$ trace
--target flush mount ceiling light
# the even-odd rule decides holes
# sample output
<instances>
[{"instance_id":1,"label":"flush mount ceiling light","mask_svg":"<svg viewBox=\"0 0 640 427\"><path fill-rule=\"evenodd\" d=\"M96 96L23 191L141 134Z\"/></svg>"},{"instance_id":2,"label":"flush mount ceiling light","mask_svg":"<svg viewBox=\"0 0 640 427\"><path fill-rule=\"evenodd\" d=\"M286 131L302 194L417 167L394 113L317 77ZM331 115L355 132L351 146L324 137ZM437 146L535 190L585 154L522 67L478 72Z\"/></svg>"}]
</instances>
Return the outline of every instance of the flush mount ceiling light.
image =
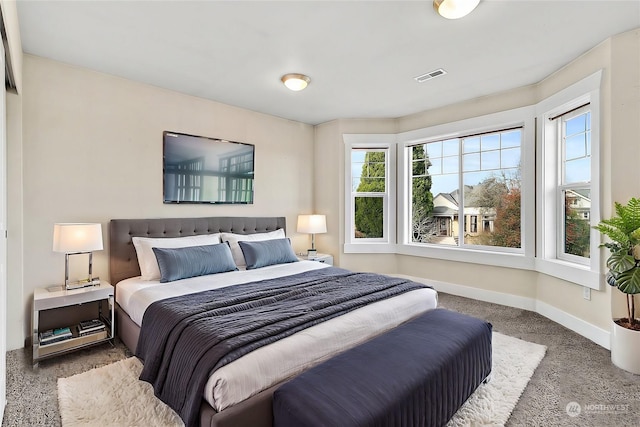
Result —
<instances>
[{"instance_id":1,"label":"flush mount ceiling light","mask_svg":"<svg viewBox=\"0 0 640 427\"><path fill-rule=\"evenodd\" d=\"M437 13L443 17L449 19L459 19L469 14L476 8L480 1L481 0L433 0L433 6Z\"/></svg>"},{"instance_id":2,"label":"flush mount ceiling light","mask_svg":"<svg viewBox=\"0 0 640 427\"><path fill-rule=\"evenodd\" d=\"M296 73L289 73L291 74L286 74L281 77L281 81L283 82L286 87L293 91L298 91L302 90L306 88L310 81L309 77L305 75Z\"/></svg>"}]
</instances>

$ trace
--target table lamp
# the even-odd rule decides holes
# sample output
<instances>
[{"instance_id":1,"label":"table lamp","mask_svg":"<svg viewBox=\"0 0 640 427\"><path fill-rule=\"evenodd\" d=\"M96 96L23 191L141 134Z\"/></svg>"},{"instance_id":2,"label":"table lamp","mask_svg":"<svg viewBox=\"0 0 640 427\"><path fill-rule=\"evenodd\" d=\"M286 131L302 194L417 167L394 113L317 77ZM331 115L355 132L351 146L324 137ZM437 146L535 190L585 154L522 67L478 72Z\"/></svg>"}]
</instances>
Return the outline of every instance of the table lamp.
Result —
<instances>
[{"instance_id":1,"label":"table lamp","mask_svg":"<svg viewBox=\"0 0 640 427\"><path fill-rule=\"evenodd\" d=\"M65 287L67 290L96 285L99 285L99 278L92 278L92 251L103 250L102 229L100 223L59 223L54 225L53 246L53 252L65 253ZM89 265L88 278L74 282L69 282L69 255L89 254Z\"/></svg>"},{"instance_id":2,"label":"table lamp","mask_svg":"<svg viewBox=\"0 0 640 427\"><path fill-rule=\"evenodd\" d=\"M298 218L297 228L297 232L311 234L312 238L312 242L311 247L307 252L307 257L313 257L317 255L317 252L315 246L315 234L327 232L326 221L326 215L299 215Z\"/></svg>"}]
</instances>

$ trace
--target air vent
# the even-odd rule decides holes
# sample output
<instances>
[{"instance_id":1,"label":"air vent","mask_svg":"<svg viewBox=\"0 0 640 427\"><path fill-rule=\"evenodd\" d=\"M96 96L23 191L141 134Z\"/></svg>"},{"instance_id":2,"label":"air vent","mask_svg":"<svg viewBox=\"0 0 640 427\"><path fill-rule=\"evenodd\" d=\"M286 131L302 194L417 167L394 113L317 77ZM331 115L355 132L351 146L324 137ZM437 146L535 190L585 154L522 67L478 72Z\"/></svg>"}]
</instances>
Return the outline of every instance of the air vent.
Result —
<instances>
[{"instance_id":1,"label":"air vent","mask_svg":"<svg viewBox=\"0 0 640 427\"><path fill-rule=\"evenodd\" d=\"M424 74L413 78L419 83L421 83L443 75L447 73L444 69L441 68Z\"/></svg>"}]
</instances>

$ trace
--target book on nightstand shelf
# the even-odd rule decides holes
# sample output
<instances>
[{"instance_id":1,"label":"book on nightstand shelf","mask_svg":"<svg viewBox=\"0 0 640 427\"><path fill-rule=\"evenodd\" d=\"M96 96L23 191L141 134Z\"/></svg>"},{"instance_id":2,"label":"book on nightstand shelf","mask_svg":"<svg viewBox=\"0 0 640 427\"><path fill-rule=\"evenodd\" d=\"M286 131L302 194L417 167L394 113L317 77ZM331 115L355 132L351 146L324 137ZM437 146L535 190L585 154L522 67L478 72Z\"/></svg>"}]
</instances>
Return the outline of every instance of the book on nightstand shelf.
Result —
<instances>
[{"instance_id":1,"label":"book on nightstand shelf","mask_svg":"<svg viewBox=\"0 0 640 427\"><path fill-rule=\"evenodd\" d=\"M63 328L51 329L40 333L39 336L40 345L44 345L51 344L62 341L66 340L72 337L72 333L69 327L65 327Z\"/></svg>"},{"instance_id":2,"label":"book on nightstand shelf","mask_svg":"<svg viewBox=\"0 0 640 427\"><path fill-rule=\"evenodd\" d=\"M92 319L94 320L84 321L80 322L77 326L78 334L79 336L83 336L92 334L100 332L105 330L105 324L98 319Z\"/></svg>"}]
</instances>

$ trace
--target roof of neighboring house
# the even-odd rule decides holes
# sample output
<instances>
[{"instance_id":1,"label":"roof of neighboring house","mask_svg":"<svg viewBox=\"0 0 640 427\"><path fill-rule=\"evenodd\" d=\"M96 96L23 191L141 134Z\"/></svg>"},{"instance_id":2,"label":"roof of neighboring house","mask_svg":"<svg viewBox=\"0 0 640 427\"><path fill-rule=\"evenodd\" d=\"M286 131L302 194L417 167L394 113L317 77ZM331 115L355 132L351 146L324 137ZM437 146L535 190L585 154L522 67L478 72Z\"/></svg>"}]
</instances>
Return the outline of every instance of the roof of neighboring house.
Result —
<instances>
[{"instance_id":1,"label":"roof of neighboring house","mask_svg":"<svg viewBox=\"0 0 640 427\"><path fill-rule=\"evenodd\" d=\"M590 201L590 190L588 189L570 189L572 190L567 190L567 192L572 192L586 200Z\"/></svg>"},{"instance_id":2,"label":"roof of neighboring house","mask_svg":"<svg viewBox=\"0 0 640 427\"><path fill-rule=\"evenodd\" d=\"M460 192L461 190L457 189L450 193L439 193L433 198L435 203L436 198L440 196L447 200L456 206L459 206ZM474 187L470 185L464 185L465 191L470 192ZM467 198L465 201L465 207L472 207ZM435 206L434 211L435 213Z\"/></svg>"},{"instance_id":3,"label":"roof of neighboring house","mask_svg":"<svg viewBox=\"0 0 640 427\"><path fill-rule=\"evenodd\" d=\"M435 206L432 212L432 216L436 217L447 216L447 217L452 216L458 215L458 211L444 206Z\"/></svg>"}]
</instances>

